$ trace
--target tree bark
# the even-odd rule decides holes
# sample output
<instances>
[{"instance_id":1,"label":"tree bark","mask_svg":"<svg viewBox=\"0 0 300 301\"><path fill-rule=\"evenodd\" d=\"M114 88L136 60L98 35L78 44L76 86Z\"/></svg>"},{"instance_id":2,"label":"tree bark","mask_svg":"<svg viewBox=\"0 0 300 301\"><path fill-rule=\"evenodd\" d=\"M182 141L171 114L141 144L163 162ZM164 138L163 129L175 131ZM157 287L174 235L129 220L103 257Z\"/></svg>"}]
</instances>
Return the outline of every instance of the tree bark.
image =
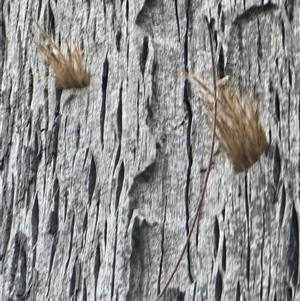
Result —
<instances>
[{"instance_id":1,"label":"tree bark","mask_svg":"<svg viewBox=\"0 0 300 301\"><path fill-rule=\"evenodd\" d=\"M197 90L190 86L183 74L184 69L194 73L211 88L213 83L208 34L203 16L208 16L214 29L215 57L219 79L228 75L243 97L252 96L255 89L259 97L261 116L271 146L247 172L235 174L224 153L216 151L214 162L199 220L190 244L176 274L164 296L164 300L271 300L299 300L299 165L299 101L300 5L294 1L220 1L119 0L113 1L1 0L0 62L1 90L0 111L0 225L1 231L0 266L0 300L121 300L154 301L169 276L185 240L201 189L208 160L211 136ZM84 59L92 75L90 86L82 89L60 90L56 88L52 71L42 59L33 41L40 41L40 34L32 21L37 21L64 50L66 39L80 45Z\"/></svg>"}]
</instances>

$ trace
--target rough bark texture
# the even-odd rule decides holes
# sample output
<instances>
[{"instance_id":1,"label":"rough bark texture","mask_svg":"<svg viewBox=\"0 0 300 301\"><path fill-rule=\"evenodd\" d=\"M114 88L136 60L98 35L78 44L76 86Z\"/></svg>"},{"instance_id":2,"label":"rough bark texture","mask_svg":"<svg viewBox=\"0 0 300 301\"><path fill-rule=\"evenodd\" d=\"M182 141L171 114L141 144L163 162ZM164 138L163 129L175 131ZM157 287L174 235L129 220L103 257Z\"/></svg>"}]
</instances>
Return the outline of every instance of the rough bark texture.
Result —
<instances>
[{"instance_id":1,"label":"rough bark texture","mask_svg":"<svg viewBox=\"0 0 300 301\"><path fill-rule=\"evenodd\" d=\"M0 266L0 300L120 300L153 301L169 275L185 239L201 188L208 157L211 136L195 89L191 89L182 72L184 68L197 74L202 81L212 86L211 65L207 30L203 15L215 20L214 44L219 78L228 74L244 96L251 95L255 87L260 99L263 122L271 144L269 149L254 166L245 173L235 174L224 154L216 154L200 218L189 248L165 296L165 300L299 300L299 122L300 18L300 4L293 0L279 1L116 0L39 0L1 0L0 59L1 90L0 113L0 227L1 231ZM41 36L33 23L34 19L65 48L65 39L76 40L81 46L84 58L92 73L90 86L84 89L59 91L55 87L52 73L39 54L32 39L39 41Z\"/></svg>"}]
</instances>

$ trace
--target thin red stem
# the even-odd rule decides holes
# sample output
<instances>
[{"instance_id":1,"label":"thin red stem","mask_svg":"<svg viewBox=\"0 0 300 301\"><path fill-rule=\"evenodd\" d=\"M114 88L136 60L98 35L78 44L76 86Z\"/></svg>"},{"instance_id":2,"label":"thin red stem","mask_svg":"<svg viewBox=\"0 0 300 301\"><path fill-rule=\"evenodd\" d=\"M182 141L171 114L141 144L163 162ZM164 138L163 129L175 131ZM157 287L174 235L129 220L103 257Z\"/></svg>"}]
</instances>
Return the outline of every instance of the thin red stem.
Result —
<instances>
[{"instance_id":1,"label":"thin red stem","mask_svg":"<svg viewBox=\"0 0 300 301\"><path fill-rule=\"evenodd\" d=\"M174 268L171 274L163 288L158 296L157 295L156 301L159 301L165 292L169 285L172 279L175 274L182 259L189 242L197 221L200 211L207 185L211 169L215 142L216 119L217 111L217 90L216 75L214 57L214 53L212 39L212 34L208 19L205 15L205 19L208 28L211 52L213 70L214 88L214 111L213 126L212 141L210 149L210 154L208 166L206 172L202 191L199 198L198 203L194 217L187 237L183 248L181 252Z\"/></svg>"}]
</instances>

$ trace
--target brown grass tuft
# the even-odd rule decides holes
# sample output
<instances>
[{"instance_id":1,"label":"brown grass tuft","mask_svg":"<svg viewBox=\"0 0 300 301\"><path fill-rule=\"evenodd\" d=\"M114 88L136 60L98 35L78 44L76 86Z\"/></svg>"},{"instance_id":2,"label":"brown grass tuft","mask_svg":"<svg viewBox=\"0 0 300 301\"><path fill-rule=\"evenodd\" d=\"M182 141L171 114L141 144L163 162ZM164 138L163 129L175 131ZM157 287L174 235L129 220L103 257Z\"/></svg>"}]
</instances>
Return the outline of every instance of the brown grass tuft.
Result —
<instances>
[{"instance_id":1,"label":"brown grass tuft","mask_svg":"<svg viewBox=\"0 0 300 301\"><path fill-rule=\"evenodd\" d=\"M46 46L39 43L36 43L39 50L48 64L50 65L54 72L56 85L64 89L79 88L87 87L90 82L90 74L84 64L78 47L71 47L70 43L67 43L67 53L68 54L64 55L59 47L55 43L49 35L37 24L40 31L47 44Z\"/></svg>"},{"instance_id":2,"label":"brown grass tuft","mask_svg":"<svg viewBox=\"0 0 300 301\"><path fill-rule=\"evenodd\" d=\"M241 172L246 170L254 164L268 146L265 132L260 120L259 111L259 104L256 98L254 97L245 102L239 95L232 85L228 82L227 77L217 82L217 105L216 128L216 136L222 149L225 151L236 172ZM208 124L212 129L214 104L214 93L193 74L186 73L187 77L198 85L202 97L202 101L208 113Z\"/></svg>"}]
</instances>

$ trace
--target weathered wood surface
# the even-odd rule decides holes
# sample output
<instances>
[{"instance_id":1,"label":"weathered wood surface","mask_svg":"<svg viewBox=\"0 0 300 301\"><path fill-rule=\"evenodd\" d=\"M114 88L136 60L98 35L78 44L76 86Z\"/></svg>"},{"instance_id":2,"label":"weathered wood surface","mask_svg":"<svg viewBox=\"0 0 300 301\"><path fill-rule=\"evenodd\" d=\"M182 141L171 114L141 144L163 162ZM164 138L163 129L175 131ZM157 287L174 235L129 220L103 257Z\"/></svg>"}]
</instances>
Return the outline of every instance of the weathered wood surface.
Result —
<instances>
[{"instance_id":1,"label":"weathered wood surface","mask_svg":"<svg viewBox=\"0 0 300 301\"><path fill-rule=\"evenodd\" d=\"M208 157L211 136L207 127L197 92L185 80L182 70L187 67L210 86L212 82L208 35L203 16L215 19L214 43L219 77L229 75L245 96L252 94L255 87L260 99L263 122L271 144L270 148L247 173L235 174L224 154L215 154L213 167L199 222L190 246L166 295L164 300L299 300L299 135L300 7L296 1L195 1L123 0L109 1L1 0L0 60L1 90L0 113L0 226L1 230L0 267L0 300L154 300L169 274L182 247L200 192ZM83 56L92 73L91 85L83 90L55 90L53 75L39 55L32 39L39 41L40 36L33 24L34 19L64 47L65 38L77 41L81 45Z\"/></svg>"}]
</instances>

